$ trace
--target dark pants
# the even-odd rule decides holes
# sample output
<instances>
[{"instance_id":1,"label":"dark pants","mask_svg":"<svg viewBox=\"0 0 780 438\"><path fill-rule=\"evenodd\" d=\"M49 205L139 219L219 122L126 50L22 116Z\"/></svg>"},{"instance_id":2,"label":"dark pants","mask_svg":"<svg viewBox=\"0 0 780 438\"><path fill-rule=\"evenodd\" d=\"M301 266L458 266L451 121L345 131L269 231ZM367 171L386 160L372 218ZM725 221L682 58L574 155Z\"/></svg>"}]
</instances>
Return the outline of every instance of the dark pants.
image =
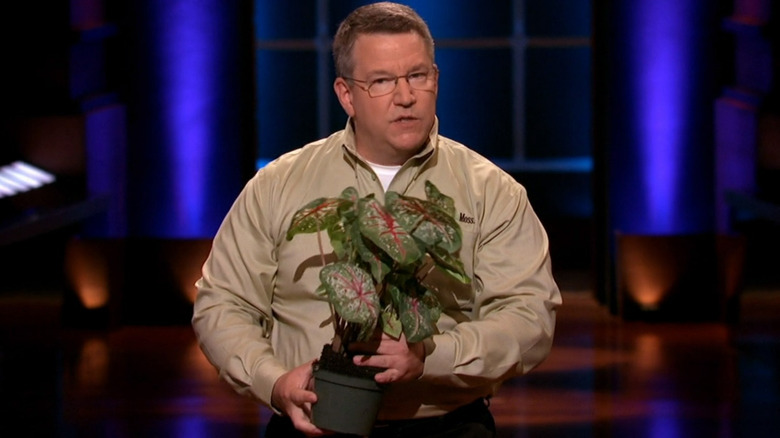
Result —
<instances>
[{"instance_id":1,"label":"dark pants","mask_svg":"<svg viewBox=\"0 0 780 438\"><path fill-rule=\"evenodd\" d=\"M377 421L371 434L371 438L421 438L425 437L436 438L494 438L496 434L495 422L484 399L480 399L442 416L407 420ZM265 438L301 438L306 436L295 429L288 417L273 415L267 426ZM353 437L353 435L338 434L327 437Z\"/></svg>"}]
</instances>

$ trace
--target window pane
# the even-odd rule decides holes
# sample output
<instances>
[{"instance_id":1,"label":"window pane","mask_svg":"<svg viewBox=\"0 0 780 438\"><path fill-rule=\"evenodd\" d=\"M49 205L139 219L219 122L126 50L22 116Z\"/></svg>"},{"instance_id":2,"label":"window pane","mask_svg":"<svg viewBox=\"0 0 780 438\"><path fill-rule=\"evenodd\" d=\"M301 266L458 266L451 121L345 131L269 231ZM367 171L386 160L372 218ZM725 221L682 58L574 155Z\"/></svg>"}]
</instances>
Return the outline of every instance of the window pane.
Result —
<instances>
[{"instance_id":1,"label":"window pane","mask_svg":"<svg viewBox=\"0 0 780 438\"><path fill-rule=\"evenodd\" d=\"M537 36L546 37L589 37L591 32L591 0L525 0L525 25L527 35L533 37Z\"/></svg>"},{"instance_id":2,"label":"window pane","mask_svg":"<svg viewBox=\"0 0 780 438\"><path fill-rule=\"evenodd\" d=\"M259 157L273 159L283 153L300 147L307 143L317 139L316 88L316 55L312 52L292 52L258 51L256 63L257 67L257 106L259 150Z\"/></svg>"},{"instance_id":3,"label":"window pane","mask_svg":"<svg viewBox=\"0 0 780 438\"><path fill-rule=\"evenodd\" d=\"M441 71L437 111L440 121L440 130L442 134L464 144L490 158L511 158L513 154L511 55L511 49L439 49L437 53L437 62Z\"/></svg>"},{"instance_id":4,"label":"window pane","mask_svg":"<svg viewBox=\"0 0 780 438\"><path fill-rule=\"evenodd\" d=\"M291 2L272 0L256 0L254 13L255 39L280 39L313 38L316 34L316 0L298 0Z\"/></svg>"},{"instance_id":5,"label":"window pane","mask_svg":"<svg viewBox=\"0 0 780 438\"><path fill-rule=\"evenodd\" d=\"M530 49L526 51L526 82L525 86L526 100L526 158L561 158L575 156L589 156L591 152L590 116L591 112L591 79L590 48L576 48Z\"/></svg>"},{"instance_id":6,"label":"window pane","mask_svg":"<svg viewBox=\"0 0 780 438\"><path fill-rule=\"evenodd\" d=\"M465 38L506 37L512 34L512 0L501 0L491 1L488 7L485 3L471 0L408 0L399 2L405 4L415 9L418 13L428 24L434 39L449 38ZM371 1L352 0L346 1L331 2L331 34L335 33L339 24L352 10L361 5L373 2Z\"/></svg>"}]
</instances>

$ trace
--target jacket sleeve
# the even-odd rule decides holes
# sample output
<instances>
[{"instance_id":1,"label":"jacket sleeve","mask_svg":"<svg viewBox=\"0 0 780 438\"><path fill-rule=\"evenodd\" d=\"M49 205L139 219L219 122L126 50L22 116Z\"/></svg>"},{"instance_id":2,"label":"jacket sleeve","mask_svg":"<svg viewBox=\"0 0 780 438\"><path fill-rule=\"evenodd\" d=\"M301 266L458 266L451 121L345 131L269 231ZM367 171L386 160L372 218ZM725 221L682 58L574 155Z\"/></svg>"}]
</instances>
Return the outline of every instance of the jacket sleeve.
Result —
<instances>
[{"instance_id":1,"label":"jacket sleeve","mask_svg":"<svg viewBox=\"0 0 780 438\"><path fill-rule=\"evenodd\" d=\"M497 383L514 376L526 373L542 362L548 356L553 340L556 308L561 304L560 292L552 276L548 239L544 229L530 205L524 188L504 174L503 185L497 185L485 191L491 198L486 201L481 220L479 237L474 250L473 275L474 302L469 319L425 341L426 355L423 379L429 379L438 384L460 387L472 387Z\"/></svg>"},{"instance_id":2,"label":"jacket sleeve","mask_svg":"<svg viewBox=\"0 0 780 438\"><path fill-rule=\"evenodd\" d=\"M258 174L247 185L231 207L214 239L211 252L203 267L202 276L196 284L198 291L195 302L192 324L203 352L219 372L219 376L227 382L239 393L259 400L271 407L271 393L275 382L287 370L274 356L270 338L272 323L271 303L276 269L275 244L263 215L267 210L263 208L256 189L259 176Z\"/></svg>"}]
</instances>

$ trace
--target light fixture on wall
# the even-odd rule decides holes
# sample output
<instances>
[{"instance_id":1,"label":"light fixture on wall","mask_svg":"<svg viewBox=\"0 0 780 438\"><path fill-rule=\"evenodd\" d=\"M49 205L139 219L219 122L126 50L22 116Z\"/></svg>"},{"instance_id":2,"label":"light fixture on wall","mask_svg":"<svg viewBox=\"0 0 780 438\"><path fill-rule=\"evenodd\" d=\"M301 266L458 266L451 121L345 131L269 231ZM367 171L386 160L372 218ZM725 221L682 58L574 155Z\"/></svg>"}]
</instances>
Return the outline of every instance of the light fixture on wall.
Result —
<instances>
[{"instance_id":1,"label":"light fixture on wall","mask_svg":"<svg viewBox=\"0 0 780 438\"><path fill-rule=\"evenodd\" d=\"M66 247L65 272L73 290L78 297L81 306L88 310L98 309L108 305L110 294L110 258L107 254L106 244L101 241L93 241L78 239L72 239Z\"/></svg>"},{"instance_id":2,"label":"light fixture on wall","mask_svg":"<svg viewBox=\"0 0 780 438\"><path fill-rule=\"evenodd\" d=\"M678 235L670 236L627 235L618 233L617 238L617 286L619 298L619 314L626 319L656 319L685 321L717 320L722 317L722 305L726 293L719 287L717 271L726 268L719 266L717 242L707 234L683 236Z\"/></svg>"},{"instance_id":3,"label":"light fixture on wall","mask_svg":"<svg viewBox=\"0 0 780 438\"><path fill-rule=\"evenodd\" d=\"M22 161L15 161L0 168L0 198L4 198L13 196L36 189L55 182L56 178L54 175L29 163Z\"/></svg>"}]
</instances>

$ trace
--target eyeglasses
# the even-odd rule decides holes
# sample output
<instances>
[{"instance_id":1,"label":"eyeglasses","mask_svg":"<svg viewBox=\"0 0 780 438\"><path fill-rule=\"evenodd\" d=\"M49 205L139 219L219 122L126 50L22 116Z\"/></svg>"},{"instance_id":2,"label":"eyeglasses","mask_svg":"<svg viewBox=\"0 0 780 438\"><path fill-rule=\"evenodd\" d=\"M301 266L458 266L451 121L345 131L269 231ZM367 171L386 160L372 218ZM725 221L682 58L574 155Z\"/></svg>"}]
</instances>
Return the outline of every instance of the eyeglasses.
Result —
<instances>
[{"instance_id":1,"label":"eyeglasses","mask_svg":"<svg viewBox=\"0 0 780 438\"><path fill-rule=\"evenodd\" d=\"M412 89L424 91L433 91L435 88L438 69L434 68L414 72L401 76L393 76L381 77L368 81L347 77L342 78L357 83L368 84L364 86L359 85L357 86L367 92L371 98L384 96L394 92L397 86L399 79L404 78Z\"/></svg>"}]
</instances>

